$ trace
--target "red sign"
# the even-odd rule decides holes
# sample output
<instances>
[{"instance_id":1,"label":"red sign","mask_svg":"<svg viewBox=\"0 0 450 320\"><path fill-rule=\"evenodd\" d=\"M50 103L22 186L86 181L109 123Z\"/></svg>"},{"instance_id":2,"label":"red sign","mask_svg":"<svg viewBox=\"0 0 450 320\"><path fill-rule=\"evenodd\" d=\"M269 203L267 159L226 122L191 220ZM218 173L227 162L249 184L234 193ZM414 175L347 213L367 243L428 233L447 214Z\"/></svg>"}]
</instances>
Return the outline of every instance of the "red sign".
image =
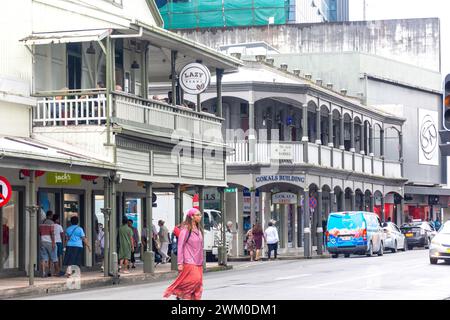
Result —
<instances>
[{"instance_id":1,"label":"red sign","mask_svg":"<svg viewBox=\"0 0 450 320\"><path fill-rule=\"evenodd\" d=\"M314 209L314 207L315 209L317 205L317 201L316 198L312 197L309 200L309 204L310 208Z\"/></svg>"},{"instance_id":2,"label":"red sign","mask_svg":"<svg viewBox=\"0 0 450 320\"><path fill-rule=\"evenodd\" d=\"M12 189L10 184L8 180L4 177L0 176L0 207L2 207L6 205L9 201L11 197L12 193Z\"/></svg>"},{"instance_id":3,"label":"red sign","mask_svg":"<svg viewBox=\"0 0 450 320\"><path fill-rule=\"evenodd\" d=\"M193 196L192 203L193 208L195 208L199 210L200 210L199 203L199 194L196 194Z\"/></svg>"}]
</instances>

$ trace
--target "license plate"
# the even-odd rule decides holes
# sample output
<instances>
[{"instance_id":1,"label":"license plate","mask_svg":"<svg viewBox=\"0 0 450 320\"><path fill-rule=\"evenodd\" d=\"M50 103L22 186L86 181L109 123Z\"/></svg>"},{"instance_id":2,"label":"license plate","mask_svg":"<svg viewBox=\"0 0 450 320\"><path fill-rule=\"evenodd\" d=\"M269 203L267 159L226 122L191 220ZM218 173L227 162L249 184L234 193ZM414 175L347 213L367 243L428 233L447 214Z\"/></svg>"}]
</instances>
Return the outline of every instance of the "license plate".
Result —
<instances>
[{"instance_id":1,"label":"license plate","mask_svg":"<svg viewBox=\"0 0 450 320\"><path fill-rule=\"evenodd\" d=\"M351 239L351 237L349 236L345 236L340 238L344 241L352 240Z\"/></svg>"},{"instance_id":2,"label":"license plate","mask_svg":"<svg viewBox=\"0 0 450 320\"><path fill-rule=\"evenodd\" d=\"M408 233L407 232L406 237L413 237L413 233Z\"/></svg>"}]
</instances>

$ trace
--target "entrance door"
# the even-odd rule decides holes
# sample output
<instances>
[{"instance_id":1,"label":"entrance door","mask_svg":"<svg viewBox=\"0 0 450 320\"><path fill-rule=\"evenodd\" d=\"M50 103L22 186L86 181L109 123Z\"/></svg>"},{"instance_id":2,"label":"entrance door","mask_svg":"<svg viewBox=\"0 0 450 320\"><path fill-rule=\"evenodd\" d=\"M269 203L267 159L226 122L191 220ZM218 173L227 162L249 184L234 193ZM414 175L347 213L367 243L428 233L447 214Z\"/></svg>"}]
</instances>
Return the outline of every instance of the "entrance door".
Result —
<instances>
[{"instance_id":1,"label":"entrance door","mask_svg":"<svg viewBox=\"0 0 450 320\"><path fill-rule=\"evenodd\" d=\"M67 81L69 89L81 89L82 62L82 48L81 43L68 43L67 46L67 59L68 77Z\"/></svg>"},{"instance_id":2,"label":"entrance door","mask_svg":"<svg viewBox=\"0 0 450 320\"><path fill-rule=\"evenodd\" d=\"M17 191L13 190L11 198L8 204L2 208L0 208L0 221L2 221L2 227L0 231L2 240L0 248L1 263L0 264L0 270L18 269L22 267L23 269L24 248L23 246L24 230L20 227L24 217L24 200L23 191Z\"/></svg>"}]
</instances>

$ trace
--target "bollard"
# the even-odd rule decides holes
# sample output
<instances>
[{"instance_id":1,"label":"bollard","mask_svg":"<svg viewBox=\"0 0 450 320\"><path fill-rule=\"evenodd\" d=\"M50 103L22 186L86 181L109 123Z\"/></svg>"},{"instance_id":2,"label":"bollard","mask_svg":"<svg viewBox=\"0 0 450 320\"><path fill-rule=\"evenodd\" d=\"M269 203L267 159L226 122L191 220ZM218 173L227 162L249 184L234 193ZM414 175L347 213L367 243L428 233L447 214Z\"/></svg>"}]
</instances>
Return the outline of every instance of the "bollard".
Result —
<instances>
[{"instance_id":1,"label":"bollard","mask_svg":"<svg viewBox=\"0 0 450 320\"><path fill-rule=\"evenodd\" d=\"M144 254L143 258L144 266L144 273L149 273L153 274L154 272L155 267L154 262L154 252L150 251L145 251Z\"/></svg>"},{"instance_id":2,"label":"bollard","mask_svg":"<svg viewBox=\"0 0 450 320\"><path fill-rule=\"evenodd\" d=\"M310 228L304 228L304 255L306 258L310 258L312 257L311 252L311 232Z\"/></svg>"},{"instance_id":3,"label":"bollard","mask_svg":"<svg viewBox=\"0 0 450 320\"><path fill-rule=\"evenodd\" d=\"M111 261L112 266L113 282L113 284L118 284L119 282L119 277L120 277L118 273L118 256L117 252L113 252L111 256L112 258L112 263Z\"/></svg>"},{"instance_id":4,"label":"bollard","mask_svg":"<svg viewBox=\"0 0 450 320\"><path fill-rule=\"evenodd\" d=\"M221 265L226 265L227 263L227 248L223 246L219 246L218 249L218 264Z\"/></svg>"},{"instance_id":5,"label":"bollard","mask_svg":"<svg viewBox=\"0 0 450 320\"><path fill-rule=\"evenodd\" d=\"M177 255L175 255L172 251L171 254L171 270L173 271L177 271L178 269L177 259Z\"/></svg>"}]
</instances>

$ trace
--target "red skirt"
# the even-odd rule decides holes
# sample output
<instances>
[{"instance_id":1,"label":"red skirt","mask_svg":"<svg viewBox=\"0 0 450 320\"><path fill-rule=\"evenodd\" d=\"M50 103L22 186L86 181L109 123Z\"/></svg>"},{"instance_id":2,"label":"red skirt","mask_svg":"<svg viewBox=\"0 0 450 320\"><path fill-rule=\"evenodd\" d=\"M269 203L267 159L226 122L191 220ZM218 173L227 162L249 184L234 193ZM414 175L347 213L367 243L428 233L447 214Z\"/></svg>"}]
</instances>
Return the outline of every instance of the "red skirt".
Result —
<instances>
[{"instance_id":1,"label":"red skirt","mask_svg":"<svg viewBox=\"0 0 450 320\"><path fill-rule=\"evenodd\" d=\"M181 299L186 300L200 300L202 295L203 289L203 266L199 266L188 264L183 264L183 271L179 273L179 274L175 281L165 291L163 296L167 299L170 295L174 295Z\"/></svg>"}]
</instances>

